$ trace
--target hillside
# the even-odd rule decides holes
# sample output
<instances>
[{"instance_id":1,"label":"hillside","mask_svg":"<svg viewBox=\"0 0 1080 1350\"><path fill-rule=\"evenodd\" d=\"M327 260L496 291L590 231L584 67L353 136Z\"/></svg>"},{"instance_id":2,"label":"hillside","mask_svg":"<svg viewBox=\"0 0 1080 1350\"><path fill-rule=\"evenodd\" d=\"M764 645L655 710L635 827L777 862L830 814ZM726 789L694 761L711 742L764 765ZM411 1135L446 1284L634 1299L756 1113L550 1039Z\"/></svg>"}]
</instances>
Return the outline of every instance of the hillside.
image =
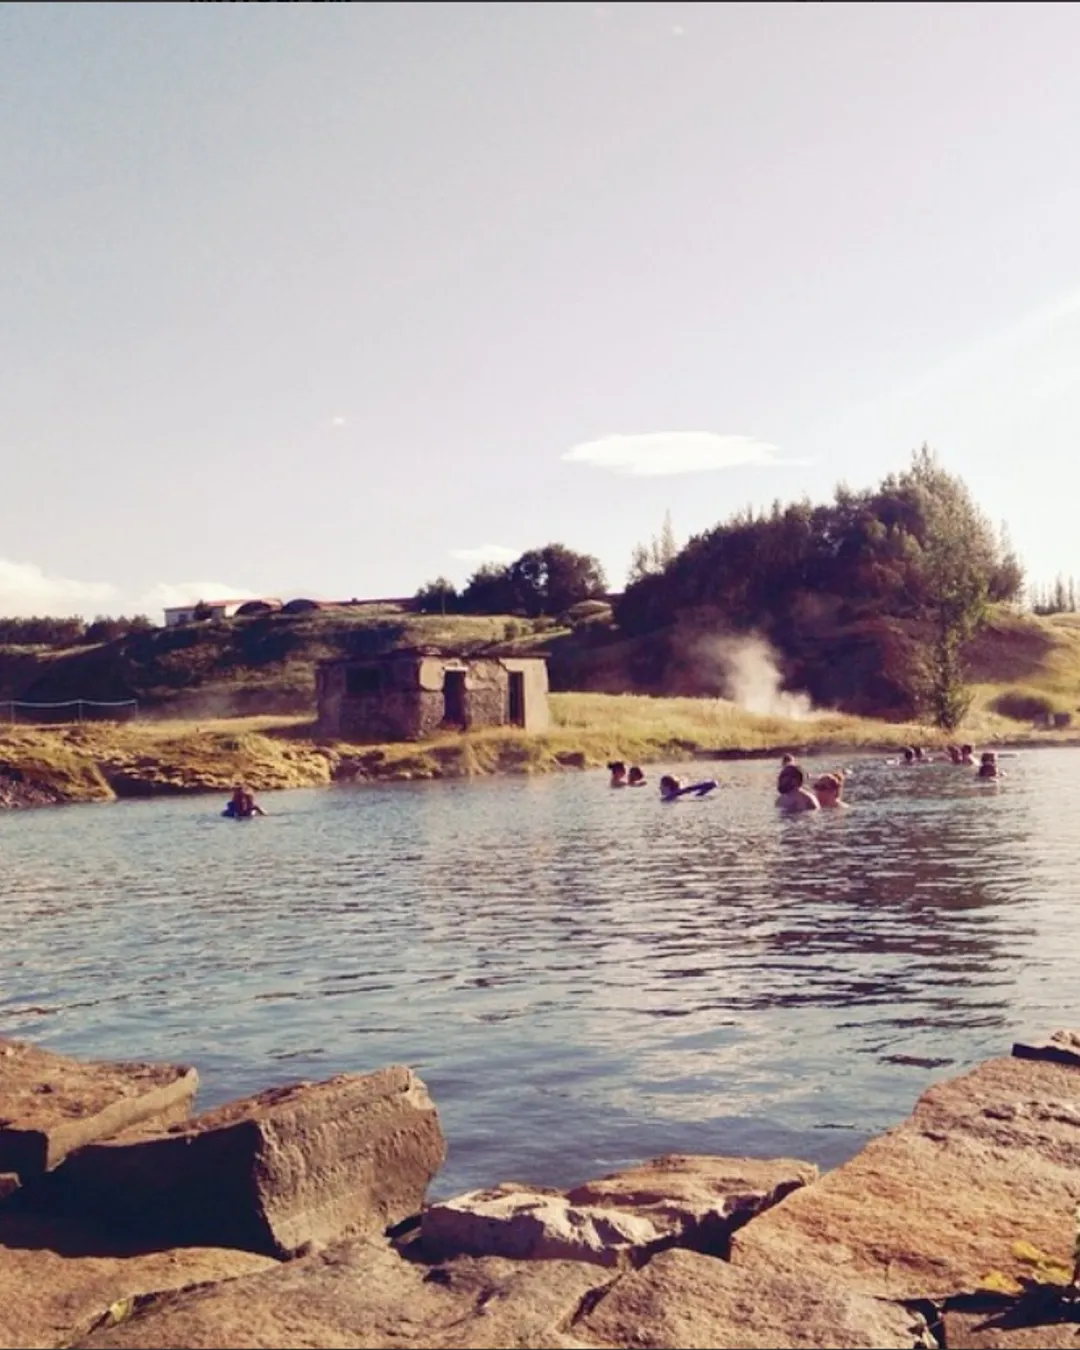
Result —
<instances>
[{"instance_id":1,"label":"hillside","mask_svg":"<svg viewBox=\"0 0 1080 1350\"><path fill-rule=\"evenodd\" d=\"M552 621L506 617L426 616L388 608L355 614L332 612L302 615L273 615L137 633L111 642L60 649L0 647L0 701L15 699L37 702L138 699L142 715L181 718L311 714L314 707L315 665L321 659L344 653L366 654L402 646L427 643L468 651L495 645L548 650L553 690L661 696L714 696L726 692L724 657L700 644L679 646L679 628L633 638L625 637L602 615L572 627L557 627ZM1080 707L1080 615L1034 618L999 607L965 654L976 697L973 715L993 717L991 705L1007 690L1022 696L1023 721L1032 722L1031 707L1073 713ZM870 675L854 660L849 675L853 692L839 710L867 716L887 714L887 707L874 707ZM790 685L798 689L798 669L788 669ZM860 634L849 634L853 651Z\"/></svg>"}]
</instances>

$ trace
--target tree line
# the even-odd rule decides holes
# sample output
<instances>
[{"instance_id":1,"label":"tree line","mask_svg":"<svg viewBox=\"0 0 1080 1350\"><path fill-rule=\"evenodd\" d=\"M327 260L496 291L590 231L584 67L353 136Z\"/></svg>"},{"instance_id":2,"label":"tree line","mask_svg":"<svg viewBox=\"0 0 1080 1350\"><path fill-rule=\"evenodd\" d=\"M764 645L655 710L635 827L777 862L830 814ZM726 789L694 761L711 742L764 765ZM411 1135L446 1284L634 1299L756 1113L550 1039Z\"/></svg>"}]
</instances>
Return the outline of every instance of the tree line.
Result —
<instances>
[{"instance_id":1,"label":"tree line","mask_svg":"<svg viewBox=\"0 0 1080 1350\"><path fill-rule=\"evenodd\" d=\"M927 716L943 727L956 727L969 705L963 653L993 603L1018 599L1023 589L1024 573L1003 527L997 532L975 504L964 481L948 473L925 445L902 472L890 474L875 488L857 491L841 483L831 502L774 503L770 510L745 509L678 548L669 515L658 537L634 548L627 590L614 600L615 639L638 638L634 677L645 688L708 693L700 686L681 687L703 635L754 631L768 638L778 651L790 687L806 690L817 703L866 713ZM419 592L416 605L427 612L544 615L560 616L576 603L605 594L605 580L596 559L555 544L526 552L512 564L479 567L460 592L442 577Z\"/></svg>"},{"instance_id":2,"label":"tree line","mask_svg":"<svg viewBox=\"0 0 1080 1350\"><path fill-rule=\"evenodd\" d=\"M38 616L24 617L0 617L0 645L41 645L57 648L100 643L156 627L147 615L137 615L129 618L124 616L113 617L99 616L89 623L77 616L63 617Z\"/></svg>"}]
</instances>

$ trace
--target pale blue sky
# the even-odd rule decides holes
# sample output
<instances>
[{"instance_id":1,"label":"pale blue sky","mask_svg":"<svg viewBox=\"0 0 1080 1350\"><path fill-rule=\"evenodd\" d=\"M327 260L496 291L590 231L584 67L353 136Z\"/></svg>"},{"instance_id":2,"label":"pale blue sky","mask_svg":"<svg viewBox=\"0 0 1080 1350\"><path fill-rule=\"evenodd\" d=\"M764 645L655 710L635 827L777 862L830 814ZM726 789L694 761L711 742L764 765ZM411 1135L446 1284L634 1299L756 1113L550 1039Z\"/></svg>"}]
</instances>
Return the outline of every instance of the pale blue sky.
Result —
<instances>
[{"instance_id":1,"label":"pale blue sky","mask_svg":"<svg viewBox=\"0 0 1080 1350\"><path fill-rule=\"evenodd\" d=\"M1080 125L1080 8L1070 4L366 4L208 5L8 3L0 7L0 612L131 610L213 591L335 597L406 594L441 572L462 581L485 546L517 551L555 539L597 555L621 587L633 544L657 531L668 508L681 539L745 504L873 483L927 439L996 521L1005 518L1034 577L1080 570L1075 544L1080 420L1080 190L1074 141Z\"/></svg>"}]
</instances>

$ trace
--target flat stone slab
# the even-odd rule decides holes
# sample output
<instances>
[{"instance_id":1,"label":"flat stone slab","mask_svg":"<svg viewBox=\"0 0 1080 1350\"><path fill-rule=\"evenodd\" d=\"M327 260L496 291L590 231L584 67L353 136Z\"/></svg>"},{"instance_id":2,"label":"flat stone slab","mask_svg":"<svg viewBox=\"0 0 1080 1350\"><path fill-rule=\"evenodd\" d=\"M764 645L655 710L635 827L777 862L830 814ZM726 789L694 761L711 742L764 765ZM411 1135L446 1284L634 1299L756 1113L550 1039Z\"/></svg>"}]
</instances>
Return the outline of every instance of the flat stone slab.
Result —
<instances>
[{"instance_id":1,"label":"flat stone slab","mask_svg":"<svg viewBox=\"0 0 1080 1350\"><path fill-rule=\"evenodd\" d=\"M612 1207L648 1219L660 1233L682 1245L724 1256L733 1231L792 1192L818 1179L819 1171L815 1164L792 1159L761 1160L718 1156L673 1154L663 1156L578 1186L564 1193L571 1204Z\"/></svg>"},{"instance_id":2,"label":"flat stone slab","mask_svg":"<svg viewBox=\"0 0 1080 1350\"><path fill-rule=\"evenodd\" d=\"M888 1298L940 1298L974 1291L995 1270L1014 1277L1031 1272L1013 1250L1021 1240L1071 1265L1075 1207L1080 1198L1080 1067L1006 1057L988 1062L966 1075L940 1083L923 1094L907 1122L867 1145L856 1157L807 1188L799 1190L737 1232L732 1240L731 1261L742 1267L795 1274L813 1268L871 1295Z\"/></svg>"},{"instance_id":3,"label":"flat stone slab","mask_svg":"<svg viewBox=\"0 0 1080 1350\"><path fill-rule=\"evenodd\" d=\"M657 1245L665 1234L648 1219L615 1208L573 1204L563 1196L510 1186L474 1191L424 1209L421 1221L421 1238L424 1255L431 1260L459 1256L498 1256L515 1259L580 1261L607 1267L618 1265L633 1252L643 1252Z\"/></svg>"},{"instance_id":4,"label":"flat stone slab","mask_svg":"<svg viewBox=\"0 0 1080 1350\"><path fill-rule=\"evenodd\" d=\"M592 1264L561 1262L511 1262L493 1258L461 1260L435 1268L405 1259L385 1243L361 1241L344 1244L251 1277L158 1299L121 1325L100 1329L76 1344L86 1350L171 1350L181 1346L191 1350L361 1350L372 1347L408 1350L502 1350L506 1347L530 1347L534 1350L587 1350L588 1343L576 1335L572 1323L585 1298L604 1277Z\"/></svg>"},{"instance_id":5,"label":"flat stone slab","mask_svg":"<svg viewBox=\"0 0 1080 1350\"><path fill-rule=\"evenodd\" d=\"M93 1228L70 1221L10 1214L0 1215L0 1350L49 1350L84 1335L113 1306L150 1293L250 1275L277 1264L266 1258L242 1252L191 1247L170 1251L145 1252L128 1244L119 1244Z\"/></svg>"},{"instance_id":6,"label":"flat stone slab","mask_svg":"<svg viewBox=\"0 0 1080 1350\"><path fill-rule=\"evenodd\" d=\"M0 1040L0 1172L15 1173L25 1181L57 1166L73 1150L142 1122L164 1119L174 1120L188 1114L199 1082L194 1068L161 1064L79 1061L18 1041Z\"/></svg>"},{"instance_id":7,"label":"flat stone slab","mask_svg":"<svg viewBox=\"0 0 1080 1350\"><path fill-rule=\"evenodd\" d=\"M907 1350L930 1342L923 1319L897 1303L880 1301L830 1282L735 1267L711 1256L677 1248L657 1255L642 1269L622 1276L574 1328L595 1346L692 1350L731 1347L749 1350L788 1347L792 1350Z\"/></svg>"},{"instance_id":8,"label":"flat stone slab","mask_svg":"<svg viewBox=\"0 0 1080 1350\"><path fill-rule=\"evenodd\" d=\"M273 1256L289 1255L310 1242L330 1242L349 1234L378 1234L420 1210L428 1184L444 1160L446 1147L437 1112L422 1081L408 1067L392 1066L370 1074L349 1075L272 1090L222 1106L164 1132L137 1133L87 1146L69 1157L53 1178L54 1201L68 1214L105 1215L121 1229L166 1245L189 1244L237 1247Z\"/></svg>"}]
</instances>

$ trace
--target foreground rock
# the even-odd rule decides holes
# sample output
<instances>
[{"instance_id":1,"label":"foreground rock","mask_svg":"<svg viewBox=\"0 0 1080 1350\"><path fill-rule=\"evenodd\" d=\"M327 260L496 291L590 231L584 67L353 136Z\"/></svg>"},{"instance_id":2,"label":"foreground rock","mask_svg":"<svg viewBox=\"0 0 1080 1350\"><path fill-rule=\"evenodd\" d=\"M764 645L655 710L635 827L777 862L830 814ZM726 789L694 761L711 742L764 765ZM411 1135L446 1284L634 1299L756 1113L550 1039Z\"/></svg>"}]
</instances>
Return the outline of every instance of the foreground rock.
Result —
<instances>
[{"instance_id":1,"label":"foreground rock","mask_svg":"<svg viewBox=\"0 0 1080 1350\"><path fill-rule=\"evenodd\" d=\"M1010 1306L999 1304L979 1311L963 1310L946 1311L943 1320L944 1343L951 1350L1075 1350L1080 1341L1080 1308L1075 1308L1061 1320L1059 1313L1047 1316L1019 1314Z\"/></svg>"},{"instance_id":2,"label":"foreground rock","mask_svg":"<svg viewBox=\"0 0 1080 1350\"><path fill-rule=\"evenodd\" d=\"M624 1276L579 1322L576 1331L597 1346L679 1347L683 1350L706 1350L710 1347L738 1347L742 1350L772 1347L873 1350L933 1345L922 1318L904 1307L852 1292L841 1285L810 1278L741 1269L715 1258L685 1250L670 1250L657 1256L643 1269Z\"/></svg>"},{"instance_id":3,"label":"foreground rock","mask_svg":"<svg viewBox=\"0 0 1080 1350\"><path fill-rule=\"evenodd\" d=\"M664 1235L650 1220L612 1208L571 1204L564 1196L508 1186L470 1193L429 1207L422 1215L421 1237L425 1256L435 1258L461 1255L484 1256L496 1255L516 1259L580 1261L609 1267L618 1265L632 1253L641 1253L656 1247Z\"/></svg>"},{"instance_id":4,"label":"foreground rock","mask_svg":"<svg viewBox=\"0 0 1080 1350\"><path fill-rule=\"evenodd\" d=\"M163 1125L188 1117L198 1083L196 1070L181 1066L136 1063L82 1062L16 1041L0 1040L0 1173L15 1173L23 1182L53 1168L73 1150L148 1120Z\"/></svg>"},{"instance_id":5,"label":"foreground rock","mask_svg":"<svg viewBox=\"0 0 1080 1350\"><path fill-rule=\"evenodd\" d=\"M81 1149L55 1174L53 1202L69 1213L105 1215L122 1230L168 1246L184 1243L242 1248L269 1255L287 1255L311 1241L330 1242L348 1233L379 1233L419 1210L429 1183L445 1157L445 1142L435 1108L422 1081L407 1068L396 1066L365 1075L343 1075L321 1083L275 1089L213 1110L162 1133L133 1133Z\"/></svg>"},{"instance_id":6,"label":"foreground rock","mask_svg":"<svg viewBox=\"0 0 1080 1350\"><path fill-rule=\"evenodd\" d=\"M78 1342L78 1346L165 1350L180 1346L193 1350L287 1350L387 1347L493 1350L497 1347L532 1347L536 1350L581 1350L589 1344L574 1333L573 1321L600 1275L595 1266L569 1262L518 1263L492 1258L460 1261L432 1268L406 1260L386 1244L362 1241L347 1244L252 1277L156 1300L123 1324L99 1330Z\"/></svg>"},{"instance_id":7,"label":"foreground rock","mask_svg":"<svg viewBox=\"0 0 1080 1350\"><path fill-rule=\"evenodd\" d=\"M976 1289L992 1270L1016 1277L1029 1269L1013 1247L1022 1240L1071 1266L1074 1208L1080 1199L1080 1066L1010 1057L989 1061L967 1075L938 1084L921 1096L909 1121L866 1146L857 1156L810 1188L797 1192L734 1236L731 1259L742 1267L797 1273L816 1267L824 1278L841 1279L865 1293L888 1298L942 1298Z\"/></svg>"},{"instance_id":8,"label":"foreground rock","mask_svg":"<svg viewBox=\"0 0 1080 1350\"><path fill-rule=\"evenodd\" d=\"M31 1350L68 1344L72 1338L86 1334L111 1305L145 1294L253 1274L277 1264L268 1259L243 1252L197 1248L147 1252L103 1238L99 1232L84 1225L23 1215L0 1214L0 1350Z\"/></svg>"},{"instance_id":9,"label":"foreground rock","mask_svg":"<svg viewBox=\"0 0 1080 1350\"><path fill-rule=\"evenodd\" d=\"M578 1186L565 1193L567 1200L574 1204L612 1207L648 1219L663 1236L689 1248L725 1256L733 1232L756 1215L773 1206L790 1193L816 1180L819 1174L816 1165L792 1159L761 1160L712 1156L667 1155Z\"/></svg>"},{"instance_id":10,"label":"foreground rock","mask_svg":"<svg viewBox=\"0 0 1080 1350\"><path fill-rule=\"evenodd\" d=\"M428 1206L422 1217L422 1243L426 1256L442 1259L464 1254L479 1256L496 1255L520 1259L572 1259L611 1267L675 1244L726 1256L732 1232L741 1224L817 1176L815 1165L789 1159L763 1161L682 1155L668 1155L562 1192L541 1188L528 1188L511 1183L470 1193Z\"/></svg>"}]
</instances>

